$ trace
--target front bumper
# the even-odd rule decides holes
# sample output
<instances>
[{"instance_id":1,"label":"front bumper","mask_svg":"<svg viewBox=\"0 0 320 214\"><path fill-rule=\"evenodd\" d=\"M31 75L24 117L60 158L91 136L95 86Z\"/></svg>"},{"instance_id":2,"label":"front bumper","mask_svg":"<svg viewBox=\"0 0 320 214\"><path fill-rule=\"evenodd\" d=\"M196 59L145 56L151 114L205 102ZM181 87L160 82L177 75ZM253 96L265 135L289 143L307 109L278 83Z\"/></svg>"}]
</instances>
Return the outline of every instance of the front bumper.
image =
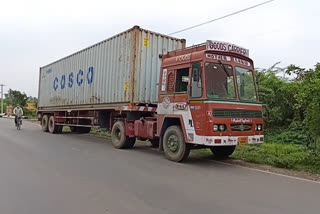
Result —
<instances>
[{"instance_id":1,"label":"front bumper","mask_svg":"<svg viewBox=\"0 0 320 214\"><path fill-rule=\"evenodd\" d=\"M239 139L245 137L249 138L248 139L248 142L241 145L249 144L247 145L256 144L260 144L264 142L264 135L254 135L252 136L195 136L195 138L193 141L190 139L188 139L190 143L202 145L211 146L228 146L239 145Z\"/></svg>"}]
</instances>

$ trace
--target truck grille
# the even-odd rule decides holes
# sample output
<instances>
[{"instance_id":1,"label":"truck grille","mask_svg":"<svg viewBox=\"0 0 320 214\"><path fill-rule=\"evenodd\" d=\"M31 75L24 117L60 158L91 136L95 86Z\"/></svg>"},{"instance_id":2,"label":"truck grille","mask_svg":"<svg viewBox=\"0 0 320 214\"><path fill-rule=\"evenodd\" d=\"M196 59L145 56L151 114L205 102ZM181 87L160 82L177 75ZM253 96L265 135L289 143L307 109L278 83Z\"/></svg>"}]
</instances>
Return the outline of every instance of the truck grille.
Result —
<instances>
[{"instance_id":1,"label":"truck grille","mask_svg":"<svg viewBox=\"0 0 320 214\"><path fill-rule=\"evenodd\" d=\"M240 110L222 109L214 109L213 112L213 116L219 118L262 118L262 113L261 111L245 110Z\"/></svg>"},{"instance_id":2,"label":"truck grille","mask_svg":"<svg viewBox=\"0 0 320 214\"><path fill-rule=\"evenodd\" d=\"M231 125L231 130L234 131L250 131L252 126L250 123L250 125L246 124L242 124L238 125L238 124L236 125Z\"/></svg>"}]
</instances>

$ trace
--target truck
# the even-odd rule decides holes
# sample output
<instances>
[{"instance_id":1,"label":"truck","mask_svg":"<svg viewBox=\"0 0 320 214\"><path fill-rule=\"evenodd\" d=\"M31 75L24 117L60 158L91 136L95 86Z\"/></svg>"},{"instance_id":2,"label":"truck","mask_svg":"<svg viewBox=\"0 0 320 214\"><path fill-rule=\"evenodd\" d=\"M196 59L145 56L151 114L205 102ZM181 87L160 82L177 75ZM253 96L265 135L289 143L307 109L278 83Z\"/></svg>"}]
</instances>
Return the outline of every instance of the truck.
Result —
<instances>
[{"instance_id":1,"label":"truck","mask_svg":"<svg viewBox=\"0 0 320 214\"><path fill-rule=\"evenodd\" d=\"M180 39L157 33L135 26L130 29L75 53L40 68L39 76L38 107L38 116L41 123L42 131L60 135L64 126L68 126L75 133L89 133L92 128L98 127L111 131L111 137L113 146L118 149L128 149L133 148L136 140L150 141L152 145L162 151L167 159L180 163L188 158L191 149L210 149L216 158L226 158L233 153L237 145L260 144L264 142L262 105L258 99L253 60L249 58L249 50L240 46L225 42L209 40L201 44L186 47L186 40Z\"/></svg>"}]
</instances>

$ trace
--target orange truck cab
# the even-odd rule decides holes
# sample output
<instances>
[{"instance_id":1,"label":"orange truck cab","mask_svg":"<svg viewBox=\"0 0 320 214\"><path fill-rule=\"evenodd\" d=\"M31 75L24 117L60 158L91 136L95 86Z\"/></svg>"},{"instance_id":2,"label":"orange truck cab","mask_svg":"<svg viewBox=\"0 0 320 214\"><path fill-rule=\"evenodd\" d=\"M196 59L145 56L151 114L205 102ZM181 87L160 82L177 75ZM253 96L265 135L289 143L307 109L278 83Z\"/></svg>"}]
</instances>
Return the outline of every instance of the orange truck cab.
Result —
<instances>
[{"instance_id":1,"label":"orange truck cab","mask_svg":"<svg viewBox=\"0 0 320 214\"><path fill-rule=\"evenodd\" d=\"M217 41L207 41L207 43L184 49L174 51L162 56L162 63L159 88L159 103L157 109L157 118L158 122L157 136L163 136L161 139L165 152L173 153L179 149L176 140L178 136L177 132L172 136L165 136L164 130L173 125L180 127L185 141L188 147L209 147L217 157L226 157L232 154L236 145L257 144L263 143L264 139L263 130L262 104L258 100L253 61L249 57L249 50L229 43ZM177 161L184 159L183 155L180 155Z\"/></svg>"}]
</instances>

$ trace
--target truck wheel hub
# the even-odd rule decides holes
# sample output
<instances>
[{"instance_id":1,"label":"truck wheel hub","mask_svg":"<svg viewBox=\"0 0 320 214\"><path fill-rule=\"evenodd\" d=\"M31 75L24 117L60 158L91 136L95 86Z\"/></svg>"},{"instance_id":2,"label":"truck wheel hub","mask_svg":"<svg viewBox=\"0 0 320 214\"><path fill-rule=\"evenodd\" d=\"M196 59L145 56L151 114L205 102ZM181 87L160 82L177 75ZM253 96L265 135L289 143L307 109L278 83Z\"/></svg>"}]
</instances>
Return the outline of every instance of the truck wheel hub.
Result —
<instances>
[{"instance_id":1,"label":"truck wheel hub","mask_svg":"<svg viewBox=\"0 0 320 214\"><path fill-rule=\"evenodd\" d=\"M170 135L167 142L167 146L172 153L177 153L179 149L179 141L177 136L173 134L171 135Z\"/></svg>"}]
</instances>

